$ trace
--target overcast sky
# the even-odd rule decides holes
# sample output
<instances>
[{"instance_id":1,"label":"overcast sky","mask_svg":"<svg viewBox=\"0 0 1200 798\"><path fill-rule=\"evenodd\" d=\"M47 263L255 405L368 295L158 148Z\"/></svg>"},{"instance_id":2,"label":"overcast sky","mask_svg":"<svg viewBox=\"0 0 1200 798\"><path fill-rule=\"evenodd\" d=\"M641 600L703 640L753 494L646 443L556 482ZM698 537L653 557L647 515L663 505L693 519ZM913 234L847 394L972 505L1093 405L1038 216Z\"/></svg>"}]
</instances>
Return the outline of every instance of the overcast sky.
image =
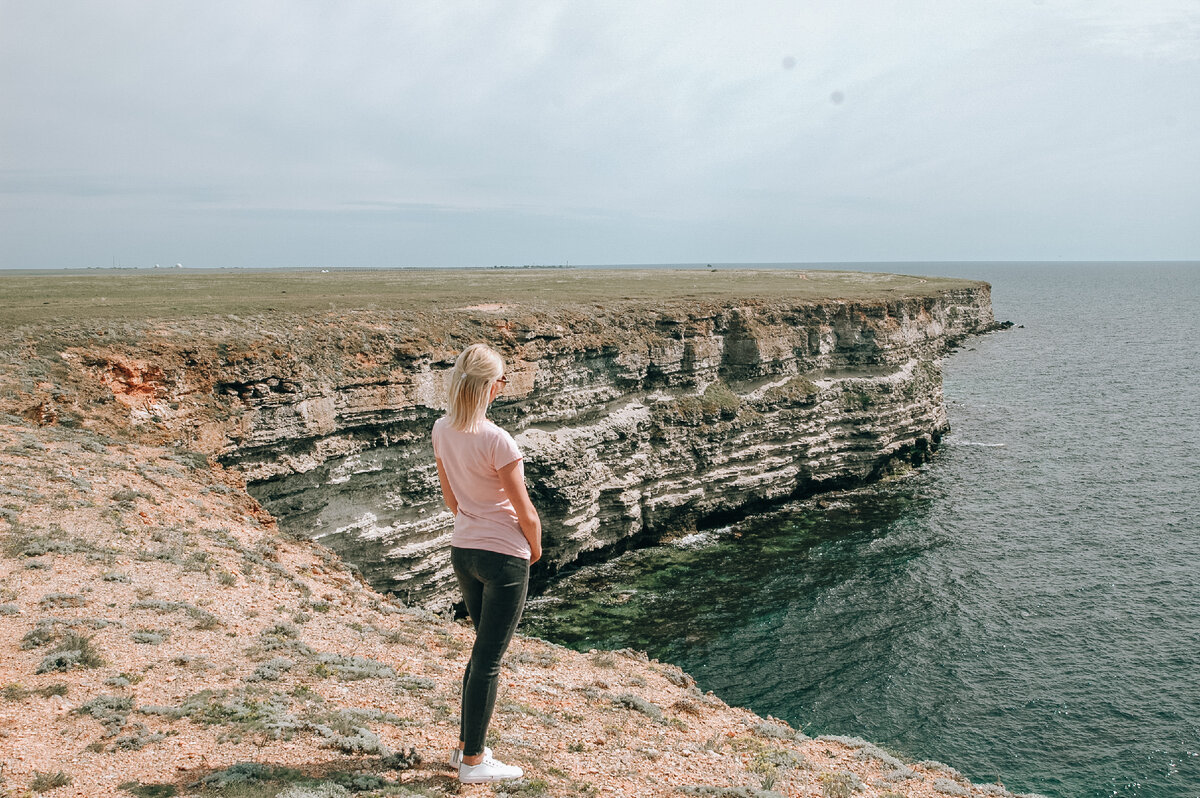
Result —
<instances>
[{"instance_id":1,"label":"overcast sky","mask_svg":"<svg viewBox=\"0 0 1200 798\"><path fill-rule=\"evenodd\" d=\"M413 266L913 260L1200 259L1200 3L1195 0L947 0L740 2L353 2L132 0L127 2L0 0L0 268L127 266Z\"/></svg>"}]
</instances>

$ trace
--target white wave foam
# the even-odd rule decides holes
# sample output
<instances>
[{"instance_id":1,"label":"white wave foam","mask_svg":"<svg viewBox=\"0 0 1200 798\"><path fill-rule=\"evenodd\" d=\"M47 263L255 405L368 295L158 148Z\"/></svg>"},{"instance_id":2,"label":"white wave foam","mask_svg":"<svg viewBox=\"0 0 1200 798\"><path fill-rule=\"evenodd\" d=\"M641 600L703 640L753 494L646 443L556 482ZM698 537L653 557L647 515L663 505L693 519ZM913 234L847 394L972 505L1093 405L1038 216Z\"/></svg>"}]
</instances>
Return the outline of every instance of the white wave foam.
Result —
<instances>
[{"instance_id":1,"label":"white wave foam","mask_svg":"<svg viewBox=\"0 0 1200 798\"><path fill-rule=\"evenodd\" d=\"M670 545L679 548L701 548L715 543L722 532L728 531L729 526L721 529L715 530L692 533L676 540L670 542Z\"/></svg>"}]
</instances>

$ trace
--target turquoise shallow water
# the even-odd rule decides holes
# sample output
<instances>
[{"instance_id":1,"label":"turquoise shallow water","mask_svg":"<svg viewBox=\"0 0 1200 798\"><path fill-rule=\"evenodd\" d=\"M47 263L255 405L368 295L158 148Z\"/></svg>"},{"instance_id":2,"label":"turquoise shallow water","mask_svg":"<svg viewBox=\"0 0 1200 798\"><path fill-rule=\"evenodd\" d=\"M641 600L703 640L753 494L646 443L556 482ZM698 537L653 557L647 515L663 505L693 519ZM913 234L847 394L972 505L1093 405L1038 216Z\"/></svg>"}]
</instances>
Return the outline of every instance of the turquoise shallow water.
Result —
<instances>
[{"instance_id":1,"label":"turquoise shallow water","mask_svg":"<svg viewBox=\"0 0 1200 798\"><path fill-rule=\"evenodd\" d=\"M1200 796L1200 453L1200 265L1196 264L940 265L902 270L985 279L992 283L995 314L1025 327L972 339L945 363L945 388L952 430L935 460L911 478L818 502L803 502L717 530L579 570L530 603L523 630L579 648L633 646L680 665L728 701L786 719L810 732L859 735L915 759L942 759L974 779L1053 796Z\"/></svg>"}]
</instances>

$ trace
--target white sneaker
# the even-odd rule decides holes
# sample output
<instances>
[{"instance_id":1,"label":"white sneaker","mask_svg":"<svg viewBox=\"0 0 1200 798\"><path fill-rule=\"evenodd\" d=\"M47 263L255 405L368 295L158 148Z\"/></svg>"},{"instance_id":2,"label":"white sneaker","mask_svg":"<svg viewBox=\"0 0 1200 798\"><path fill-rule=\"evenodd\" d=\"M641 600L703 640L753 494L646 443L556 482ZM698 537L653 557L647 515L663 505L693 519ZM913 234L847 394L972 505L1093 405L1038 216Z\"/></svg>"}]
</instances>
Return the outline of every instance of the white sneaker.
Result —
<instances>
[{"instance_id":1,"label":"white sneaker","mask_svg":"<svg viewBox=\"0 0 1200 798\"><path fill-rule=\"evenodd\" d=\"M479 764L474 766L463 763L459 765L459 779L461 783L473 784L520 778L523 774L523 770L519 767L506 765L494 759L486 754L484 758Z\"/></svg>"},{"instance_id":2,"label":"white sneaker","mask_svg":"<svg viewBox=\"0 0 1200 798\"><path fill-rule=\"evenodd\" d=\"M449 763L451 767L457 769L461 764L463 756L463 749L459 748L454 748L451 753ZM492 756L492 750L488 747L484 747L483 752L482 752L485 759L486 759Z\"/></svg>"}]
</instances>

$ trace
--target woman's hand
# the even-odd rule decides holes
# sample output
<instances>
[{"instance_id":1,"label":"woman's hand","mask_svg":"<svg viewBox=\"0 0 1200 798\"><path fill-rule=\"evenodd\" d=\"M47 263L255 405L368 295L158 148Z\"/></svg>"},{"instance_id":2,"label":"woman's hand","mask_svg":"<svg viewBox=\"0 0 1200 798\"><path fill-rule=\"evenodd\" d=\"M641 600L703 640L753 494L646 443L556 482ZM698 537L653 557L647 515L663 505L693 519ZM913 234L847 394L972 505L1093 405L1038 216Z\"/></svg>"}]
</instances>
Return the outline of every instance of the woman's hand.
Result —
<instances>
[{"instance_id":1,"label":"woman's hand","mask_svg":"<svg viewBox=\"0 0 1200 798\"><path fill-rule=\"evenodd\" d=\"M529 544L531 551L530 565L537 562L542 555L540 518L529 497L524 479L523 460L519 458L498 471L502 487L517 514L522 532Z\"/></svg>"}]
</instances>

